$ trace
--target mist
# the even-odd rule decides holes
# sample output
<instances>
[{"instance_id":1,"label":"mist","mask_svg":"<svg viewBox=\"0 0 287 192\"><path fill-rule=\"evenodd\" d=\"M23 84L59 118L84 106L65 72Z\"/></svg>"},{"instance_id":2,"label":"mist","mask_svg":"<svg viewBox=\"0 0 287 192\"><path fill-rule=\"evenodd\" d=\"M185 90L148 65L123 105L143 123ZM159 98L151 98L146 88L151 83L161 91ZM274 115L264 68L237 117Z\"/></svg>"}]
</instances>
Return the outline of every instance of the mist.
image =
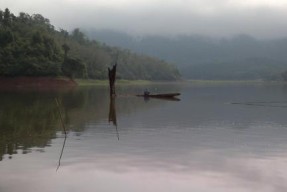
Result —
<instances>
[{"instance_id":1,"label":"mist","mask_svg":"<svg viewBox=\"0 0 287 192\"><path fill-rule=\"evenodd\" d=\"M100 0L94 1L88 0L14 0L0 0L1 9L9 8L14 13L25 12L30 14L39 13L45 17L50 19L52 25L58 28L62 28L67 30L71 30L77 27L87 30L96 30L109 29L123 32L136 36L155 35L172 36L196 34L214 37L230 37L239 34L247 34L260 39L266 38L270 39L286 37L287 31L287 23L284 18L287 16L287 3L283 0L275 0L271 1L265 0L212 0L171 0L167 1L159 0L139 0L135 1L127 0L112 0L108 1Z\"/></svg>"}]
</instances>

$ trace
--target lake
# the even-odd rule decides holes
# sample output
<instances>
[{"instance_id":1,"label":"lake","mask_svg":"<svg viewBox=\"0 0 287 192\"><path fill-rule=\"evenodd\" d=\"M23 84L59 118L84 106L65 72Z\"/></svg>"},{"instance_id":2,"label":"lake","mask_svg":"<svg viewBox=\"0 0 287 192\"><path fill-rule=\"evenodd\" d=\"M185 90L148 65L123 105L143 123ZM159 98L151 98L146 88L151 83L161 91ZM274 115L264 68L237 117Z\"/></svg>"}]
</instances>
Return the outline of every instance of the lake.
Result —
<instances>
[{"instance_id":1,"label":"lake","mask_svg":"<svg viewBox=\"0 0 287 192\"><path fill-rule=\"evenodd\" d=\"M193 191L204 192L255 192L287 192L287 86L278 84L210 84L174 83L172 84L157 84L141 86L117 86L118 97L112 102L109 98L109 91L105 86L85 87L72 90L52 91L23 90L1 91L0 98L0 192L29 192L33 191L50 192L88 192L92 191L107 192L189 192ZM180 101L153 99L147 100L133 96L142 92L146 87L152 92L181 92ZM66 137L63 131L62 121L67 131ZM59 108L56 104L55 98L59 101ZM59 112L61 110L62 122Z\"/></svg>"}]
</instances>

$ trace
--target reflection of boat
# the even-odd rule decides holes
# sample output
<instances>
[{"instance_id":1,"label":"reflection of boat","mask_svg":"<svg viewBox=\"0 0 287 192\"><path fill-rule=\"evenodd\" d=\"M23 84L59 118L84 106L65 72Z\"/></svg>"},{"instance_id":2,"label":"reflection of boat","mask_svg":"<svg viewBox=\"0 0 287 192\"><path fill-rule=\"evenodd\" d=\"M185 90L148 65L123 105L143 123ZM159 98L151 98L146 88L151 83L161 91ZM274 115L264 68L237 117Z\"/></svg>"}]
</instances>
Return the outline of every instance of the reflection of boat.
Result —
<instances>
[{"instance_id":1,"label":"reflection of boat","mask_svg":"<svg viewBox=\"0 0 287 192\"><path fill-rule=\"evenodd\" d=\"M166 93L164 94L150 94L136 95L136 96L148 98L157 98L166 99L170 99L174 100L172 99L179 100L176 98L175 97L180 95L180 93Z\"/></svg>"}]
</instances>

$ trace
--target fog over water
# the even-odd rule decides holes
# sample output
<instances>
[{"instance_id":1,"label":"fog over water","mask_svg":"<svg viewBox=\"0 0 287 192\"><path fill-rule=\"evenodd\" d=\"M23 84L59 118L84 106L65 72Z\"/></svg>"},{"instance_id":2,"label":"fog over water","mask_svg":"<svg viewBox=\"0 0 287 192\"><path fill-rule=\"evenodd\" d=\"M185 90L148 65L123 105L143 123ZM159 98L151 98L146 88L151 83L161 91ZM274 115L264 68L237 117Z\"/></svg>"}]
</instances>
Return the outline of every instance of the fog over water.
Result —
<instances>
[{"instance_id":1,"label":"fog over water","mask_svg":"<svg viewBox=\"0 0 287 192\"><path fill-rule=\"evenodd\" d=\"M26 0L0 0L1 9L9 8L14 14L22 11L30 14L39 13L48 18L55 27L71 30L77 27L88 29L111 29L129 33L135 35L159 35L199 34L220 37L231 36L244 33L260 38L278 38L285 37L287 33L287 23L284 19L287 14L287 2L284 0L171 0L167 1L159 0L139 0L135 1L129 0L112 0L108 1L104 0Z\"/></svg>"}]
</instances>

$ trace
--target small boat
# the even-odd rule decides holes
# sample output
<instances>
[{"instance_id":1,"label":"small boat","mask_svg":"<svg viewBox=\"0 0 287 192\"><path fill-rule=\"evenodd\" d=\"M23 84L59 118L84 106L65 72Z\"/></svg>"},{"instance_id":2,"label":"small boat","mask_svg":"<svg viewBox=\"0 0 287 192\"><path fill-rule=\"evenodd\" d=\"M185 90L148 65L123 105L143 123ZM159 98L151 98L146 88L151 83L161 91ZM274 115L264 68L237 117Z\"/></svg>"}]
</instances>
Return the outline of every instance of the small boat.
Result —
<instances>
[{"instance_id":1,"label":"small boat","mask_svg":"<svg viewBox=\"0 0 287 192\"><path fill-rule=\"evenodd\" d=\"M148 98L173 98L180 95L180 93L167 93L163 94L148 94L136 95L136 96Z\"/></svg>"}]
</instances>

